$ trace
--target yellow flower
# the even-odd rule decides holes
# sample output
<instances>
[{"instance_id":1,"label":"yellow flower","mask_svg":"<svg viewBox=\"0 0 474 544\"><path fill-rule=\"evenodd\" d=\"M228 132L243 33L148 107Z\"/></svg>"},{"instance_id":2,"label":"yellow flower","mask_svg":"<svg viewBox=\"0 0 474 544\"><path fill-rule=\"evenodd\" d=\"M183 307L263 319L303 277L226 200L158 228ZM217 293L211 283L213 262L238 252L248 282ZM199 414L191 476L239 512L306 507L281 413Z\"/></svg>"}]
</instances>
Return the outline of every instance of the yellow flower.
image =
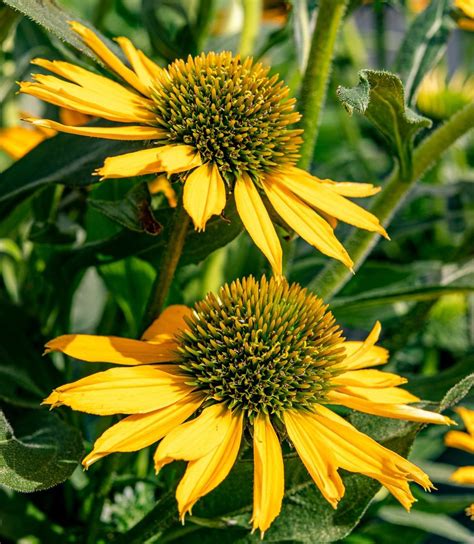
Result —
<instances>
[{"instance_id":1,"label":"yellow flower","mask_svg":"<svg viewBox=\"0 0 474 544\"><path fill-rule=\"evenodd\" d=\"M474 76L467 77L463 72L459 71L453 74L449 81L447 81L446 71L442 69L438 68L428 74L424 79L419 89L417 100L417 107L423 113L433 118L442 120L451 116L466 105L470 103L474 100Z\"/></svg>"},{"instance_id":2,"label":"yellow flower","mask_svg":"<svg viewBox=\"0 0 474 544\"><path fill-rule=\"evenodd\" d=\"M128 67L89 29L73 21L72 27L84 41L123 82L122 84L66 62L37 59L33 62L59 76L36 74L33 82L20 83L21 91L51 103L119 123L111 127L70 127L48 120L32 118L31 123L61 131L93 137L127 140L143 140L146 149L108 158L97 172L102 178L118 178L160 173L177 174L184 183L183 204L198 230L204 230L209 217L222 213L232 191L242 222L257 245L269 260L276 275L282 272L282 252L280 242L267 209L273 209L283 222L320 251L352 267L352 260L336 237L333 228L337 220L387 236L377 218L345 197L369 197L380 190L370 184L321 180L295 166L301 141L301 131L290 127L301 118L293 109L295 101L288 98L288 88L275 76L268 78L268 69L248 58L242 60L228 52L202 54L197 57L174 61L166 70L158 67L126 38L117 39L132 68Z\"/></svg>"},{"instance_id":3,"label":"yellow flower","mask_svg":"<svg viewBox=\"0 0 474 544\"><path fill-rule=\"evenodd\" d=\"M467 432L453 431L448 432L445 437L445 443L448 447L452 447L466 451L470 453L474 453L474 411L461 407L456 410L461 417L465 425ZM470 485L474 484L474 466L466 466L458 469L452 474L451 479L457 483Z\"/></svg>"},{"instance_id":4,"label":"yellow flower","mask_svg":"<svg viewBox=\"0 0 474 544\"><path fill-rule=\"evenodd\" d=\"M397 386L407 382L403 377L371 368L386 363L389 352L376 345L381 329L378 322L364 342L344 341L338 326L322 300L299 286L278 278L256 280L251 277L223 286L216 295L210 294L191 309L184 306L169 306L139 340L103 336L69 335L58 337L47 344L47 351L60 351L72 357L92 362L107 362L122 365L57 388L44 402L54 407L64 404L74 409L98 415L123 414L127 416L97 439L92 450L83 461L85 468L110 453L136 451L161 440L154 456L156 470L175 460L188 461L187 469L176 491L179 513L182 520L197 501L221 483L237 459L245 427L253 437L254 475L253 529L265 532L280 511L284 490L284 464L280 443L288 437L325 499L335 508L344 494L344 484L338 471L342 469L363 474L380 481L408 510L414 500L408 484L412 480L428 491L432 485L427 475L416 466L359 431L326 405L338 405L385 417L442 424L451 422L447 417L411 406L418 398Z\"/></svg>"}]
</instances>

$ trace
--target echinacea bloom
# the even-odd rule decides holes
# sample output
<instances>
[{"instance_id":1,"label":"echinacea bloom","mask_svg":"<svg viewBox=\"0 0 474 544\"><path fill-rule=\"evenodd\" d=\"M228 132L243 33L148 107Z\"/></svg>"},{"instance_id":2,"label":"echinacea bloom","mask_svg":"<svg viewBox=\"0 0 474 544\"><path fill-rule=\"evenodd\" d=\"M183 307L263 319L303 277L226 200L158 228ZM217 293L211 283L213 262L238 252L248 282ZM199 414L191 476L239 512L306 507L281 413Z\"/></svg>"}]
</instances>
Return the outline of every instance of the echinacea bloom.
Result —
<instances>
[{"instance_id":1,"label":"echinacea bloom","mask_svg":"<svg viewBox=\"0 0 474 544\"><path fill-rule=\"evenodd\" d=\"M125 140L141 140L145 144L142 150L107 158L96 173L103 178L122 178L161 173L184 181L183 204L198 231L204 230L211 216L222 214L230 194L234 194L238 212L247 231L267 258L276 274L282 272L282 248L268 209L274 211L284 224L321 252L352 267L352 260L334 234L337 220L388 236L376 217L346 198L371 196L380 190L370 184L321 180L295 166L301 141L301 131L291 127L301 117L294 110L295 100L288 98L289 89L276 76L268 77L268 69L248 58L242 60L228 52L203 54L174 62L165 69L160 68L124 37L116 39L132 68L127 67L90 29L72 21L72 28L109 69L123 80L119 83L67 62L36 59L33 63L57 75L35 74L32 81L20 83L21 91L56 105L63 106L120 124L113 126L72 128L46 119L30 119L33 124L84 136Z\"/></svg>"},{"instance_id":2,"label":"echinacea bloom","mask_svg":"<svg viewBox=\"0 0 474 544\"><path fill-rule=\"evenodd\" d=\"M461 71L455 72L448 80L446 70L440 68L436 68L425 76L419 89L417 97L417 108L424 114L434 119L443 120L448 118L474 100L474 76L468 76Z\"/></svg>"},{"instance_id":3,"label":"echinacea bloom","mask_svg":"<svg viewBox=\"0 0 474 544\"><path fill-rule=\"evenodd\" d=\"M455 409L461 417L465 425L467 432L455 431L448 432L445 437L445 443L448 447L452 447L466 451L474 454L474 411L461 407ZM456 482L462 484L474 484L474 466L466 466L458 469L452 474L451 479Z\"/></svg>"},{"instance_id":4,"label":"echinacea bloom","mask_svg":"<svg viewBox=\"0 0 474 544\"><path fill-rule=\"evenodd\" d=\"M363 474L380 481L408 510L414 500L408 484L412 480L428 490L433 487L427 475L412 463L362 433L326 405L338 405L385 417L440 424L451 423L447 417L412 406L419 399L398 386L406 382L401 376L371 368L386 363L389 353L376 344L380 331L378 322L364 342L344 341L339 327L321 299L295 284L276 278L256 280L250 277L221 287L217 295L209 294L192 309L184 306L169 306L139 340L103 336L73 335L61 336L47 343L47 351L58 351L85 361L114 363L118 366L57 388L43 403L53 406L66 405L76 410L99 415L122 414L127 416L97 439L92 450L82 462L85 467L112 453L136 451L159 441L154 457L156 470L175 460L188 461L187 469L176 490L179 513L182 520L199 498L210 492L224 480L236 461L245 428L253 435L254 477L253 528L265 532L280 511L284 490L284 468L281 441L288 438L324 497L335 509L346 488L337 470L342 469Z\"/></svg>"}]
</instances>

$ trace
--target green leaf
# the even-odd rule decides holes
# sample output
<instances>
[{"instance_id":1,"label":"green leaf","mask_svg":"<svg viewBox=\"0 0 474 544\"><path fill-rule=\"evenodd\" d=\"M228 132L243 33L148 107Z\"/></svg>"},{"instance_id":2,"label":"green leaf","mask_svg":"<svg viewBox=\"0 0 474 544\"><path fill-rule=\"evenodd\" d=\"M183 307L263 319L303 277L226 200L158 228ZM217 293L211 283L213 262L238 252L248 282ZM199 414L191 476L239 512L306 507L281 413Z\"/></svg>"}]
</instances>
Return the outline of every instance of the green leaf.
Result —
<instances>
[{"instance_id":1,"label":"green leaf","mask_svg":"<svg viewBox=\"0 0 474 544\"><path fill-rule=\"evenodd\" d=\"M62 482L72 474L83 452L81 437L77 430L67 425L55 414L45 410L39 411L22 410L21 412L9 412L8 420L4 412L0 410L0 484L21 492L31 492L49 488Z\"/></svg>"},{"instance_id":2,"label":"green leaf","mask_svg":"<svg viewBox=\"0 0 474 544\"><path fill-rule=\"evenodd\" d=\"M101 165L106 157L131 151L137 148L137 143L99 139L93 142L88 138L66 134L60 134L43 142L0 175L0 209L0 216L11 211L12 205L28 196L36 189L51 184L60 183L70 187L79 187L89 185L98 182L98 178L93 175L94 170Z\"/></svg>"},{"instance_id":3,"label":"green leaf","mask_svg":"<svg viewBox=\"0 0 474 544\"><path fill-rule=\"evenodd\" d=\"M405 105L404 89L401 81L396 75L385 71L363 70L359 72L359 84L352 88L339 87L337 91L338 96L348 113L352 114L354 110L362 114L376 127L386 140L392 153L398 158L402 179L409 179L412 168L412 152L414 136L422 129L431 127L432 122L427 118L419 115Z\"/></svg>"},{"instance_id":4,"label":"green leaf","mask_svg":"<svg viewBox=\"0 0 474 544\"><path fill-rule=\"evenodd\" d=\"M467 544L474 544L474 537L469 529L447 516L437 513L433 513L414 511L409 513L399 507L391 506L387 506L379 509L378 516L384 520L393 524L400 525L404 525L421 529L430 534L446 538L451 541Z\"/></svg>"},{"instance_id":5,"label":"green leaf","mask_svg":"<svg viewBox=\"0 0 474 544\"><path fill-rule=\"evenodd\" d=\"M400 46L394 66L394 71L398 73L404 84L407 103L412 106L415 104L417 90L425 75L438 63L446 49L451 30L456 26L450 15L452 1L448 0L433 0L424 11L418 14L408 29Z\"/></svg>"},{"instance_id":6,"label":"green leaf","mask_svg":"<svg viewBox=\"0 0 474 544\"><path fill-rule=\"evenodd\" d=\"M91 49L86 46L75 32L73 32L69 25L69 21L78 21L92 29L106 45L110 49L120 56L123 56L119 48L114 43L104 36L89 23L82 20L76 15L68 12L57 2L53 0L41 0L40 2L36 0L4 0L5 4L27 16L45 29L73 47L92 58L101 62Z\"/></svg>"},{"instance_id":7,"label":"green leaf","mask_svg":"<svg viewBox=\"0 0 474 544\"><path fill-rule=\"evenodd\" d=\"M98 200L89 200L90 205L97 210L113 221L125 227L130 230L138 232L144 232L151 235L156 235L161 232L162 227L155 218L151 206L151 197L146 183L139 183L131 188L124 198L116 201Z\"/></svg>"}]
</instances>

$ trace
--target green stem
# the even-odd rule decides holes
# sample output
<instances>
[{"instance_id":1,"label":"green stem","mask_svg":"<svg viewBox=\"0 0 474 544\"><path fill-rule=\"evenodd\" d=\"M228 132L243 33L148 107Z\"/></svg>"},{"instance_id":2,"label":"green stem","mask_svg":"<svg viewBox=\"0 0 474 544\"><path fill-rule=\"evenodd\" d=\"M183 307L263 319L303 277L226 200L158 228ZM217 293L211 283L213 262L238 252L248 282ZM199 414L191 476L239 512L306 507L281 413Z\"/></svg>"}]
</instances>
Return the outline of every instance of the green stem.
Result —
<instances>
[{"instance_id":1,"label":"green stem","mask_svg":"<svg viewBox=\"0 0 474 544\"><path fill-rule=\"evenodd\" d=\"M304 131L304 141L301 148L301 157L298 165L304 169L308 169L311 164L318 133L320 114L325 102L335 44L339 28L349 0L320 0L316 26L313 34L307 67L302 84L299 110L302 115L300 126Z\"/></svg>"},{"instance_id":2,"label":"green stem","mask_svg":"<svg viewBox=\"0 0 474 544\"><path fill-rule=\"evenodd\" d=\"M394 171L384 186L383 190L373 202L370 211L379 218L382 224L388 226L393 216L421 176L438 161L442 154L462 136L474 127L474 103L467 106L456 114L442 126L437 129L416 148L413 154L413 172L411 178L405 181L401 179L398 169ZM352 276L351 272L339 262L333 260L309 283L308 288L318 293L323 299L328 300L341 290L342 288ZM354 230L349 236L344 244L354 262L354 270L360 268L378 239L378 234L360 230Z\"/></svg>"},{"instance_id":3,"label":"green stem","mask_svg":"<svg viewBox=\"0 0 474 544\"><path fill-rule=\"evenodd\" d=\"M242 3L243 4L244 16L243 26L238 50L242 57L252 55L256 38L259 30L263 6L262 0L243 0Z\"/></svg>"},{"instance_id":4,"label":"green stem","mask_svg":"<svg viewBox=\"0 0 474 544\"><path fill-rule=\"evenodd\" d=\"M149 326L156 317L161 313L178 264L183 250L190 220L189 216L183 206L182 202L179 202L175 210L174 217L170 226L170 234L161 259L160 266L151 291L143 322L143 328Z\"/></svg>"}]
</instances>

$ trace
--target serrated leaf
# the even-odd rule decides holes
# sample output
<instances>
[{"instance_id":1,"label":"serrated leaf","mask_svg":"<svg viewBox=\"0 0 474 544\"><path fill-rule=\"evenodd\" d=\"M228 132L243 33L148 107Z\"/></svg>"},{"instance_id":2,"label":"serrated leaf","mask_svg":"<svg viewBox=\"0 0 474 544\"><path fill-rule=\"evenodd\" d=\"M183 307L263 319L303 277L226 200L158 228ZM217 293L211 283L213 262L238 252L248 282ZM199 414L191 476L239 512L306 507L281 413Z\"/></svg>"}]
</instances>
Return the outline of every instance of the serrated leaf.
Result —
<instances>
[{"instance_id":1,"label":"serrated leaf","mask_svg":"<svg viewBox=\"0 0 474 544\"><path fill-rule=\"evenodd\" d=\"M90 206L97 210L113 221L135 232L143 232L150 235L158 235L163 228L155 218L151 206L151 197L146 183L141 183L132 187L128 192L124 198L117 201L95 200L89 200Z\"/></svg>"},{"instance_id":2,"label":"serrated leaf","mask_svg":"<svg viewBox=\"0 0 474 544\"><path fill-rule=\"evenodd\" d=\"M405 105L405 99L403 86L398 76L389 72L369 70L361 70L359 74L359 84L352 88L338 87L337 95L348 112L352 114L354 110L363 115L378 129L388 143L390 150L397 158L399 162L402 179L409 179L412 167L412 152L414 136L422 129L431 127L432 121L419 115Z\"/></svg>"},{"instance_id":3,"label":"serrated leaf","mask_svg":"<svg viewBox=\"0 0 474 544\"><path fill-rule=\"evenodd\" d=\"M101 62L95 54L84 44L80 38L69 26L69 21L78 21L92 29L106 45L110 49L120 56L122 56L120 49L112 42L104 36L88 22L86 22L76 15L68 12L57 2L53 0L4 0L5 4L25 15L59 38L73 47L92 58Z\"/></svg>"},{"instance_id":4,"label":"serrated leaf","mask_svg":"<svg viewBox=\"0 0 474 544\"><path fill-rule=\"evenodd\" d=\"M33 411L23 410L19 412L9 412L8 420L4 412L0 410L0 484L21 492L31 492L49 488L60 483L69 477L75 468L83 452L81 437L77 430L64 423L57 415L47 411Z\"/></svg>"},{"instance_id":5,"label":"serrated leaf","mask_svg":"<svg viewBox=\"0 0 474 544\"><path fill-rule=\"evenodd\" d=\"M448 0L433 0L424 11L418 14L409 27L401 44L394 65L394 70L400 77L404 83L406 100L409 105L414 106L416 99L416 92L425 75L437 64L446 49L451 30L456 26L450 15L452 1Z\"/></svg>"},{"instance_id":6,"label":"serrated leaf","mask_svg":"<svg viewBox=\"0 0 474 544\"><path fill-rule=\"evenodd\" d=\"M79 187L89 185L98 182L98 178L93 175L94 170L101 165L106 157L128 152L137 148L137 144L132 142L99 139L92 141L88 138L66 134L59 134L43 142L5 171L0 174L0 214L11 211L12 206L31 194L36 189L52 184L63 184L70 187Z\"/></svg>"}]
</instances>

